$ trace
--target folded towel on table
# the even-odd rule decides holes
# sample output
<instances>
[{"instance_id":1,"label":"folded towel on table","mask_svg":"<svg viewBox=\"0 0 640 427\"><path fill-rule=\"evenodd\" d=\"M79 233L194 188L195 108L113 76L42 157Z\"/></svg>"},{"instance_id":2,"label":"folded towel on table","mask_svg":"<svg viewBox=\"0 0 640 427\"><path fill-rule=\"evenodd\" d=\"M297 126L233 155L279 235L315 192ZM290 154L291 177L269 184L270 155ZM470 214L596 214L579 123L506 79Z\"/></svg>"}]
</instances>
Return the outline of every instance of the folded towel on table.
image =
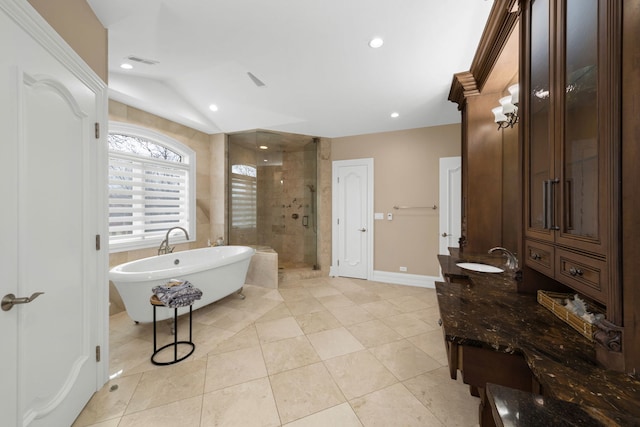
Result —
<instances>
[{"instance_id":1,"label":"folded towel on table","mask_svg":"<svg viewBox=\"0 0 640 427\"><path fill-rule=\"evenodd\" d=\"M195 301L200 299L202 295L202 291L197 288L193 287L191 283L185 280L180 280L172 279L172 280L163 285L156 286L152 290L158 299L166 306L173 308L187 306L191 305Z\"/></svg>"}]
</instances>

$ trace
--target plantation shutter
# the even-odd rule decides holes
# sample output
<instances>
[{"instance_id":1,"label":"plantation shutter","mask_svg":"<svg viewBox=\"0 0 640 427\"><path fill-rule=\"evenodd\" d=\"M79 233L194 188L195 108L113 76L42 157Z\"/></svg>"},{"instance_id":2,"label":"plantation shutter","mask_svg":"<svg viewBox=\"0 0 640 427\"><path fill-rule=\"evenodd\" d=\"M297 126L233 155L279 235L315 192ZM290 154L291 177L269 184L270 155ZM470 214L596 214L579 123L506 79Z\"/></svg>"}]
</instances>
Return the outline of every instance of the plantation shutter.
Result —
<instances>
[{"instance_id":1,"label":"plantation shutter","mask_svg":"<svg viewBox=\"0 0 640 427\"><path fill-rule=\"evenodd\" d=\"M256 228L257 197L257 187L256 178L251 176L237 174L233 173L231 180L231 226L234 228Z\"/></svg>"},{"instance_id":2,"label":"plantation shutter","mask_svg":"<svg viewBox=\"0 0 640 427\"><path fill-rule=\"evenodd\" d=\"M114 243L134 239L143 239L163 235L169 228L177 226L188 228L188 185L189 165L185 164L157 159L145 159L120 153L110 152L109 157L109 228L110 242Z\"/></svg>"}]
</instances>

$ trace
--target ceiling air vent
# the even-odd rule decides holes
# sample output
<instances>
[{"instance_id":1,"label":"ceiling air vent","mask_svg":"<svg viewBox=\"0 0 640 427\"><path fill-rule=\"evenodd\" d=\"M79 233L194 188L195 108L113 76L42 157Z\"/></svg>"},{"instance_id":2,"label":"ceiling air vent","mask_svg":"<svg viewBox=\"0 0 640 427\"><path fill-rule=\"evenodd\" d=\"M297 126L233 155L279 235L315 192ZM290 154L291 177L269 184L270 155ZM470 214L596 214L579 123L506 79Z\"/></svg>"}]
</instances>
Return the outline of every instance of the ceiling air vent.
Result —
<instances>
[{"instance_id":1,"label":"ceiling air vent","mask_svg":"<svg viewBox=\"0 0 640 427\"><path fill-rule=\"evenodd\" d=\"M249 77L257 87L262 87L266 86L264 82L263 82L253 74L251 72L247 72L247 73Z\"/></svg>"},{"instance_id":2,"label":"ceiling air vent","mask_svg":"<svg viewBox=\"0 0 640 427\"><path fill-rule=\"evenodd\" d=\"M135 56L128 56L127 59L131 61L142 63L148 65L154 65L159 63L159 61L152 60L139 57Z\"/></svg>"}]
</instances>

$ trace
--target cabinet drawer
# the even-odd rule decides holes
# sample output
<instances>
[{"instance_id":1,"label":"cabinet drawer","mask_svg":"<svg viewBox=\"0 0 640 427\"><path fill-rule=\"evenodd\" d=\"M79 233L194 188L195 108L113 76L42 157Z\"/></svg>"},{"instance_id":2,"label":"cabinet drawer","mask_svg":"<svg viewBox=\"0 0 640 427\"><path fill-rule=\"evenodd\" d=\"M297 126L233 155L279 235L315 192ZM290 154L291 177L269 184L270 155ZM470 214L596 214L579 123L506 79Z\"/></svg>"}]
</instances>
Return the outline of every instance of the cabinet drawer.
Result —
<instances>
[{"instance_id":1,"label":"cabinet drawer","mask_svg":"<svg viewBox=\"0 0 640 427\"><path fill-rule=\"evenodd\" d=\"M525 264L530 267L535 269L552 278L554 274L554 249L551 245L547 245L543 243L535 242L527 240L525 243Z\"/></svg>"},{"instance_id":2,"label":"cabinet drawer","mask_svg":"<svg viewBox=\"0 0 640 427\"><path fill-rule=\"evenodd\" d=\"M607 263L602 260L556 248L556 280L557 280L569 286L573 289L606 305L608 301L608 291L607 287L608 277Z\"/></svg>"}]
</instances>

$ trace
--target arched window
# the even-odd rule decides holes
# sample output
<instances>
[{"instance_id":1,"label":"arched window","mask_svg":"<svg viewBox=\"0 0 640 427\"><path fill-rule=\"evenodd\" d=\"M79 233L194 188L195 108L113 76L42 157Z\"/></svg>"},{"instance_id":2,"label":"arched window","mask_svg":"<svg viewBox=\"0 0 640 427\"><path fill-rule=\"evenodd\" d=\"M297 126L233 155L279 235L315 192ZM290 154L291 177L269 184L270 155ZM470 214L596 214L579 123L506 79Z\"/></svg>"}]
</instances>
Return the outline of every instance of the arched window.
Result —
<instances>
[{"instance_id":1,"label":"arched window","mask_svg":"<svg viewBox=\"0 0 640 427\"><path fill-rule=\"evenodd\" d=\"M133 125L111 122L108 135L109 161L109 238L110 252L114 252L159 246L169 228L179 226L187 229L191 241L195 239L195 152L188 147L173 139L149 129ZM186 241L185 236L181 232L171 239L175 242Z\"/></svg>"}]
</instances>

